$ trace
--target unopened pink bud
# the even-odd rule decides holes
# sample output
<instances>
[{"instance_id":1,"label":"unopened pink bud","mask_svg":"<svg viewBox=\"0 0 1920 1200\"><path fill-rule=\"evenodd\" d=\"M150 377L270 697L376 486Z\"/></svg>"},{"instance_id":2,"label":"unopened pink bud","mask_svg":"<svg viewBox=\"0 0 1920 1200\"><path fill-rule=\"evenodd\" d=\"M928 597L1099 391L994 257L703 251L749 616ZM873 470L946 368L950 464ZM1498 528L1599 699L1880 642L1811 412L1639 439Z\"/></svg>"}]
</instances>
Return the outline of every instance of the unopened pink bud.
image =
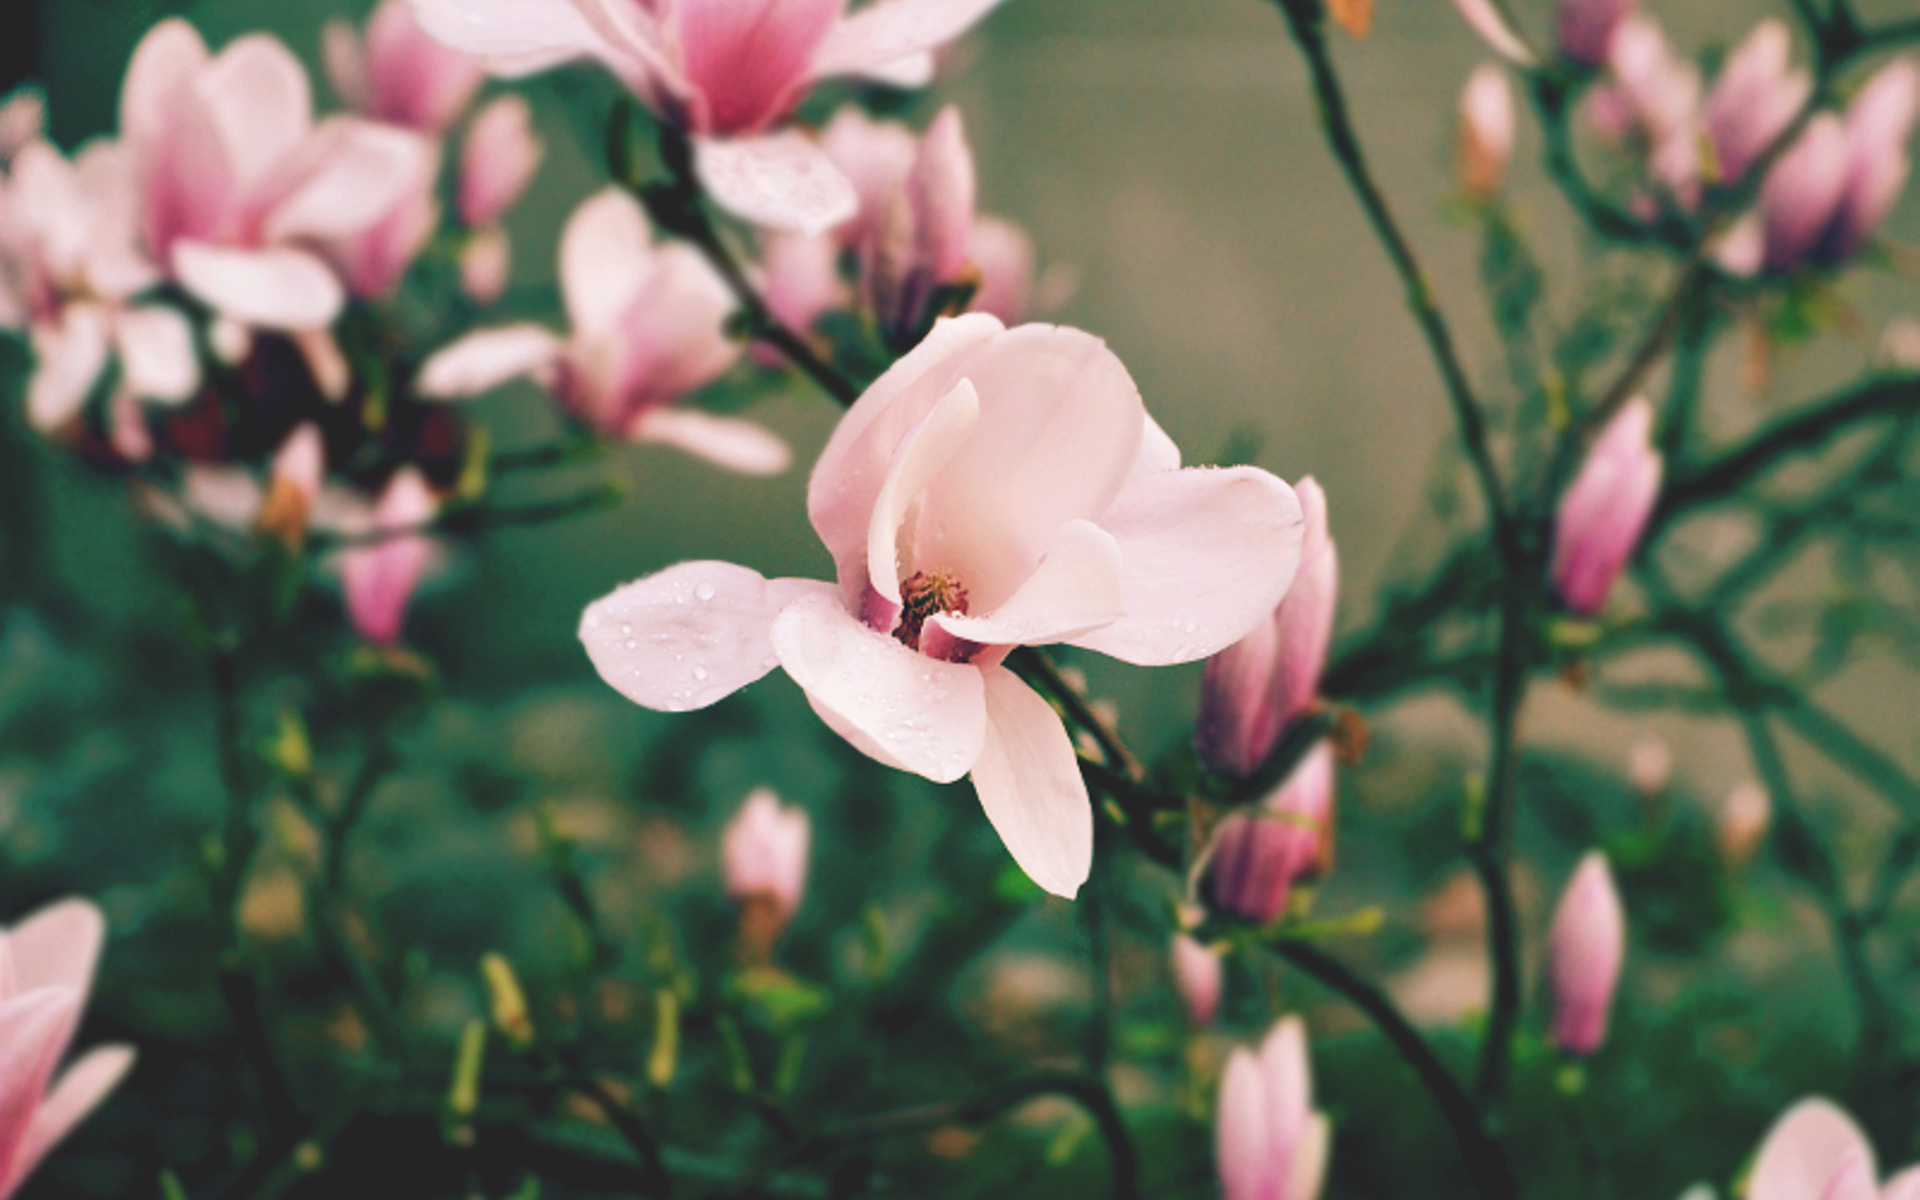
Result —
<instances>
[{"instance_id":1,"label":"unopened pink bud","mask_svg":"<svg viewBox=\"0 0 1920 1200\"><path fill-rule=\"evenodd\" d=\"M1560 52L1567 60L1586 67L1595 67L1606 61L1613 37L1621 22L1635 6L1636 0L1560 0L1558 8L1557 35Z\"/></svg>"},{"instance_id":2,"label":"unopened pink bud","mask_svg":"<svg viewBox=\"0 0 1920 1200\"><path fill-rule=\"evenodd\" d=\"M1191 1023L1196 1026L1205 1026L1212 1022L1218 1011L1223 985L1223 964L1220 956L1187 934L1176 934L1172 940L1170 956L1174 983Z\"/></svg>"},{"instance_id":3,"label":"unopened pink bud","mask_svg":"<svg viewBox=\"0 0 1920 1200\"><path fill-rule=\"evenodd\" d=\"M1223 1200L1315 1200L1321 1191L1328 1156L1330 1127L1326 1117L1312 1107L1311 1067L1304 1024L1294 1015L1278 1021L1257 1049L1238 1047L1231 1053L1222 1077L1216 1116L1216 1158Z\"/></svg>"},{"instance_id":4,"label":"unopened pink bud","mask_svg":"<svg viewBox=\"0 0 1920 1200\"><path fill-rule=\"evenodd\" d=\"M374 510L373 527L379 536L365 544L352 546L342 554L341 569L348 613L355 629L365 638L383 646L398 642L408 606L434 552L430 541L421 531L437 510L437 501L420 470L410 465L395 473Z\"/></svg>"},{"instance_id":5,"label":"unopened pink bud","mask_svg":"<svg viewBox=\"0 0 1920 1200\"><path fill-rule=\"evenodd\" d=\"M310 507L318 497L324 480L325 468L325 445L319 428L310 421L297 427L282 444L272 461L272 477L277 480L283 480L295 489Z\"/></svg>"},{"instance_id":6,"label":"unopened pink bud","mask_svg":"<svg viewBox=\"0 0 1920 1200\"><path fill-rule=\"evenodd\" d=\"M1335 762L1331 745L1323 740L1313 748L1284 784L1251 810L1232 813L1221 821L1214 834L1207 870L1207 893L1213 905L1222 912L1257 925L1268 925L1285 913L1294 885L1323 877L1332 867Z\"/></svg>"},{"instance_id":7,"label":"unopened pink bud","mask_svg":"<svg viewBox=\"0 0 1920 1200\"><path fill-rule=\"evenodd\" d=\"M797 806L783 806L773 791L763 788L753 791L724 831L722 843L722 868L726 895L743 906L761 902L771 907L775 935L787 924L803 899L810 847L810 821L805 811Z\"/></svg>"},{"instance_id":8,"label":"unopened pink bud","mask_svg":"<svg viewBox=\"0 0 1920 1200\"><path fill-rule=\"evenodd\" d=\"M505 231L497 226L490 226L474 232L460 252L459 265L462 291L477 304L486 305L494 303L504 294L511 277L512 255L511 241Z\"/></svg>"},{"instance_id":9,"label":"unopened pink bud","mask_svg":"<svg viewBox=\"0 0 1920 1200\"><path fill-rule=\"evenodd\" d=\"M1245 639L1210 659L1203 675L1200 710L1196 725L1196 748L1211 770L1238 778L1253 774L1272 751L1285 727L1313 706L1330 646L1337 610L1338 568L1337 551L1329 534L1325 493L1311 476L1297 485L1305 526L1300 563L1293 582L1270 621L1257 626Z\"/></svg>"},{"instance_id":10,"label":"unopened pink bud","mask_svg":"<svg viewBox=\"0 0 1920 1200\"><path fill-rule=\"evenodd\" d=\"M1585 617L1599 614L1614 582L1632 556L1655 506L1663 473L1663 459L1652 443L1653 408L1644 398L1634 398L1609 423L1596 440L1580 470L1563 495L1558 512L1550 573L1559 596L1570 610Z\"/></svg>"},{"instance_id":11,"label":"unopened pink bud","mask_svg":"<svg viewBox=\"0 0 1920 1200\"><path fill-rule=\"evenodd\" d=\"M1515 135L1515 114L1512 90L1504 71L1495 64L1485 63L1473 71L1461 96L1460 107L1461 130L1460 165L1462 184L1471 196L1484 199L1495 195L1503 185Z\"/></svg>"},{"instance_id":12,"label":"unopened pink bud","mask_svg":"<svg viewBox=\"0 0 1920 1200\"><path fill-rule=\"evenodd\" d=\"M1720 810L1716 824L1716 841L1723 864L1729 871L1738 871L1750 861L1764 840L1771 823L1772 809L1769 791L1757 782L1749 780L1736 785L1728 794Z\"/></svg>"},{"instance_id":13,"label":"unopened pink bud","mask_svg":"<svg viewBox=\"0 0 1920 1200\"><path fill-rule=\"evenodd\" d=\"M463 144L458 192L458 206L462 222L470 229L493 225L517 202L535 175L544 156L545 144L533 130L530 105L518 95L505 95L489 103L474 117Z\"/></svg>"},{"instance_id":14,"label":"unopened pink bud","mask_svg":"<svg viewBox=\"0 0 1920 1200\"><path fill-rule=\"evenodd\" d=\"M1771 18L1758 25L1729 56L1708 97L1705 108L1706 127L1712 146L1720 184L1731 185L1743 178L1752 164L1792 121L1812 90L1811 75L1792 66L1791 38L1785 23Z\"/></svg>"},{"instance_id":15,"label":"unopened pink bud","mask_svg":"<svg viewBox=\"0 0 1920 1200\"><path fill-rule=\"evenodd\" d=\"M1598 1051L1605 1040L1611 1006L1620 976L1626 950L1626 926L1624 912L1604 853L1594 850L1581 860L1564 891L1555 914L1548 945L1548 967L1553 1006L1552 1039L1566 1053L1585 1057Z\"/></svg>"},{"instance_id":16,"label":"unopened pink bud","mask_svg":"<svg viewBox=\"0 0 1920 1200\"><path fill-rule=\"evenodd\" d=\"M1629 751L1628 776L1636 792L1643 798L1651 799L1663 793L1670 782L1672 771L1672 755L1666 744L1657 738L1648 738L1635 743Z\"/></svg>"}]
</instances>

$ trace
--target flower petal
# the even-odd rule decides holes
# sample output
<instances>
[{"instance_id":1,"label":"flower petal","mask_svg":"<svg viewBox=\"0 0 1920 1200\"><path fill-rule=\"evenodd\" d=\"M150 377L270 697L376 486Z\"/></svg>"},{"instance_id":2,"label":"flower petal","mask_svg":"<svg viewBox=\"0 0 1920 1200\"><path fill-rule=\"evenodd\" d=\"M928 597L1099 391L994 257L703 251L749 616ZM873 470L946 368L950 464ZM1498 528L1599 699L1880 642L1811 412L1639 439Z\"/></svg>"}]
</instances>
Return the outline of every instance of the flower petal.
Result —
<instances>
[{"instance_id":1,"label":"flower petal","mask_svg":"<svg viewBox=\"0 0 1920 1200\"><path fill-rule=\"evenodd\" d=\"M742 419L723 417L692 409L662 406L646 413L635 426L634 440L670 445L723 468L749 475L766 476L781 474L791 465L792 451L784 440L758 423Z\"/></svg>"},{"instance_id":2,"label":"flower petal","mask_svg":"<svg viewBox=\"0 0 1920 1200\"><path fill-rule=\"evenodd\" d=\"M166 134L179 99L185 89L207 64L210 57L205 43L192 25L182 18L170 18L157 24L141 39L132 56L122 86L119 119L120 137L139 154L148 154Z\"/></svg>"},{"instance_id":3,"label":"flower petal","mask_svg":"<svg viewBox=\"0 0 1920 1200\"><path fill-rule=\"evenodd\" d=\"M1245 468L1193 469L1136 477L1098 523L1118 540L1122 556L1122 582L1126 616L1071 643L1139 665L1166 665L1208 657L1241 639L1270 614L1295 578L1305 530L1301 505L1292 488L1263 470Z\"/></svg>"},{"instance_id":4,"label":"flower petal","mask_svg":"<svg viewBox=\"0 0 1920 1200\"><path fill-rule=\"evenodd\" d=\"M488 60L507 60L530 68L537 62L543 66L602 52L606 45L575 4L565 0L410 0L415 18L430 35L450 47Z\"/></svg>"},{"instance_id":5,"label":"flower petal","mask_svg":"<svg viewBox=\"0 0 1920 1200\"><path fill-rule=\"evenodd\" d=\"M524 323L473 332L435 353L423 364L415 385L420 397L430 400L460 399L481 394L516 378L532 374L551 364L561 353L564 345L556 335L538 325Z\"/></svg>"},{"instance_id":6,"label":"flower petal","mask_svg":"<svg viewBox=\"0 0 1920 1200\"><path fill-rule=\"evenodd\" d=\"M995 665L979 670L985 689L986 731L971 777L986 814L1016 862L1036 884L1051 893L1071 900L1090 872L1093 850L1093 820L1091 804L1071 741L1057 712L1008 669Z\"/></svg>"},{"instance_id":7,"label":"flower petal","mask_svg":"<svg viewBox=\"0 0 1920 1200\"><path fill-rule=\"evenodd\" d=\"M1494 0L1455 0L1456 7L1467 22L1497 54L1520 66L1531 68L1538 64L1538 59L1523 37L1514 29L1505 13Z\"/></svg>"},{"instance_id":8,"label":"flower petal","mask_svg":"<svg viewBox=\"0 0 1920 1200\"><path fill-rule=\"evenodd\" d=\"M856 214L857 200L852 185L815 143L797 131L790 130L765 136L733 139L695 138L695 168L702 184L719 205L748 222L771 228L818 235Z\"/></svg>"},{"instance_id":9,"label":"flower petal","mask_svg":"<svg viewBox=\"0 0 1920 1200\"><path fill-rule=\"evenodd\" d=\"M816 711L857 748L882 763L943 783L957 780L975 766L986 737L987 716L980 671L974 667L935 660L912 650L889 635L874 631L849 614L837 594L823 586L789 605L773 623L772 644L781 666L803 688Z\"/></svg>"},{"instance_id":10,"label":"flower petal","mask_svg":"<svg viewBox=\"0 0 1920 1200\"><path fill-rule=\"evenodd\" d=\"M312 96L305 70L283 43L268 34L249 34L231 41L192 82L193 97L212 126L239 189L246 191L259 186L301 146L312 125Z\"/></svg>"},{"instance_id":11,"label":"flower petal","mask_svg":"<svg viewBox=\"0 0 1920 1200\"><path fill-rule=\"evenodd\" d=\"M1763 1140L1751 1172L1747 1194L1748 1200L1805 1200L1818 1195L1850 1155L1861 1155L1869 1166L1874 1162L1872 1146L1851 1118L1831 1102L1817 1096L1797 1103L1777 1120Z\"/></svg>"},{"instance_id":12,"label":"flower petal","mask_svg":"<svg viewBox=\"0 0 1920 1200\"><path fill-rule=\"evenodd\" d=\"M114 323L114 336L126 384L138 398L170 404L184 403L196 393L201 379L191 326L183 315L174 309L156 306L142 306L120 312Z\"/></svg>"},{"instance_id":13,"label":"flower petal","mask_svg":"<svg viewBox=\"0 0 1920 1200\"><path fill-rule=\"evenodd\" d=\"M136 1051L128 1045L103 1046L83 1056L61 1074L34 1114L0 1185L0 1193L12 1194L39 1162L105 1099L133 1066Z\"/></svg>"},{"instance_id":14,"label":"flower petal","mask_svg":"<svg viewBox=\"0 0 1920 1200\"><path fill-rule=\"evenodd\" d=\"M434 516L439 504L419 469L408 465L396 472L385 488L373 514L374 529L385 536L369 544L350 547L341 555L341 576L349 618L358 634L377 644L390 645L399 641L410 601L435 552L432 540L420 531Z\"/></svg>"},{"instance_id":15,"label":"flower petal","mask_svg":"<svg viewBox=\"0 0 1920 1200\"><path fill-rule=\"evenodd\" d=\"M326 327L336 317L346 301L343 286L324 262L308 252L286 248L242 250L183 240L173 247L174 274L184 288L226 316L242 324L284 331L299 331Z\"/></svg>"},{"instance_id":16,"label":"flower petal","mask_svg":"<svg viewBox=\"0 0 1920 1200\"><path fill-rule=\"evenodd\" d=\"M111 327L106 312L97 304L81 303L68 305L60 314L59 324L34 326L32 339L37 363L28 385L26 409L30 425L42 431L53 431L79 415L106 365Z\"/></svg>"},{"instance_id":17,"label":"flower petal","mask_svg":"<svg viewBox=\"0 0 1920 1200\"><path fill-rule=\"evenodd\" d=\"M23 992L44 987L66 987L85 995L91 988L94 973L107 931L102 911L90 900L75 898L44 906L4 935L13 960L16 991Z\"/></svg>"},{"instance_id":18,"label":"flower petal","mask_svg":"<svg viewBox=\"0 0 1920 1200\"><path fill-rule=\"evenodd\" d=\"M0 1005L0 1163L9 1163L17 1156L28 1135L29 1126L55 1068L79 1020L84 998L77 990L61 987L47 987L20 994Z\"/></svg>"},{"instance_id":19,"label":"flower petal","mask_svg":"<svg viewBox=\"0 0 1920 1200\"><path fill-rule=\"evenodd\" d=\"M817 78L845 75L881 76L907 59L939 47L955 39L997 7L1001 0L882 0L842 20L828 36L813 60L813 75Z\"/></svg>"},{"instance_id":20,"label":"flower petal","mask_svg":"<svg viewBox=\"0 0 1920 1200\"><path fill-rule=\"evenodd\" d=\"M699 133L752 135L786 114L804 91L816 51L835 28L847 0L680 0L676 12L680 57L688 83L699 100L695 128Z\"/></svg>"},{"instance_id":21,"label":"flower petal","mask_svg":"<svg viewBox=\"0 0 1920 1200\"><path fill-rule=\"evenodd\" d=\"M1223 1200L1260 1200L1278 1193L1278 1184L1268 1185L1276 1151L1285 1153L1284 1147L1276 1146L1266 1079L1258 1056L1243 1046L1231 1051L1222 1076L1216 1114L1216 1162Z\"/></svg>"},{"instance_id":22,"label":"flower petal","mask_svg":"<svg viewBox=\"0 0 1920 1200\"><path fill-rule=\"evenodd\" d=\"M981 417L976 433L925 491L911 558L921 570L945 570L964 583L976 608L993 612L1032 574L1070 520L1100 520L1124 487L1139 455L1144 411L1135 385L1122 364L1098 337L1063 327L1028 324L994 338L952 369L972 382L980 395Z\"/></svg>"},{"instance_id":23,"label":"flower petal","mask_svg":"<svg viewBox=\"0 0 1920 1200\"><path fill-rule=\"evenodd\" d=\"M963 379L941 399L921 422L902 439L874 507L868 531L866 584L897 608L901 602L899 584L902 567L898 551L902 523L932 478L951 460L972 433L979 417L979 399L972 385ZM843 580L843 588L859 588L853 580Z\"/></svg>"},{"instance_id":24,"label":"flower petal","mask_svg":"<svg viewBox=\"0 0 1920 1200\"><path fill-rule=\"evenodd\" d=\"M268 241L340 239L362 233L388 216L412 190L429 191L439 163L440 145L435 139L406 129L351 117L329 119L315 136L310 153L319 158L299 185L276 204L264 222L263 235Z\"/></svg>"},{"instance_id":25,"label":"flower petal","mask_svg":"<svg viewBox=\"0 0 1920 1200\"><path fill-rule=\"evenodd\" d=\"M1125 610L1121 583L1122 559L1120 547L1111 535L1088 521L1071 521L1064 527L1061 538L1021 587L994 611L980 616L937 614L927 620L957 638L986 645L1042 645L1085 634L1120 619Z\"/></svg>"},{"instance_id":26,"label":"flower petal","mask_svg":"<svg viewBox=\"0 0 1920 1200\"><path fill-rule=\"evenodd\" d=\"M655 249L646 219L636 200L622 189L608 187L581 203L569 218L563 231L559 254L559 271L564 305L575 332L589 335L614 328L625 315L654 270Z\"/></svg>"},{"instance_id":27,"label":"flower petal","mask_svg":"<svg viewBox=\"0 0 1920 1200\"><path fill-rule=\"evenodd\" d=\"M769 635L777 615L798 598L818 590L831 591L826 584L794 579L768 580L747 568L715 560L682 563L624 586L586 608L578 635L603 680L631 701L657 711L682 711L706 707L762 677L778 663Z\"/></svg>"},{"instance_id":28,"label":"flower petal","mask_svg":"<svg viewBox=\"0 0 1920 1200\"><path fill-rule=\"evenodd\" d=\"M981 313L938 321L929 336L885 372L842 417L816 463L808 484L808 513L815 530L835 558L842 584L864 580L871 514L901 440L958 381L958 364L985 342L1005 331L1000 321ZM952 379L938 386L935 379Z\"/></svg>"}]
</instances>

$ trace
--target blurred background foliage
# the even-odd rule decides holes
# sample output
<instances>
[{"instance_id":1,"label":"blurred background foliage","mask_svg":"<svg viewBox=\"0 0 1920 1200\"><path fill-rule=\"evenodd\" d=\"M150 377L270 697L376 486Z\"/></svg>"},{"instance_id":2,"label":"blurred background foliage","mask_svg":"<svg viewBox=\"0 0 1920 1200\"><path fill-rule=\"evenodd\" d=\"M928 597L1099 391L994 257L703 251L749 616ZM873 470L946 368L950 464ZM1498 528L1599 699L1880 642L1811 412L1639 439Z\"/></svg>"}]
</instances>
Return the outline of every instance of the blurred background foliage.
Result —
<instances>
[{"instance_id":1,"label":"blurred background foliage","mask_svg":"<svg viewBox=\"0 0 1920 1200\"><path fill-rule=\"evenodd\" d=\"M804 521L804 469L767 482L724 474L661 449L615 453L635 492L619 509L464 544L408 623L436 678L369 706L366 689L282 680L253 700L248 728L272 729L281 707L305 709L322 764L359 728L382 730L401 765L374 793L347 867L353 939L401 999L409 1049L446 1072L462 1025L486 1009L477 960L504 953L528 984L536 1026L591 1049L595 1070L644 1077L665 992L686 1016L671 1086L645 1099L687 1194L1084 1195L1104 1186L1106 1165L1086 1116L1048 1099L979 1129L958 1120L820 1148L813 1161L754 1175L770 1139L897 1107L974 1097L1007 1078L1108 1046L1151 1196L1214 1194L1206 1105L1224 1043L1188 1032L1164 974L1168 913L1181 881L1105 843L1098 895L1074 907L1038 895L1011 866L964 785L944 789L876 767L820 728L791 684L770 681L698 715L664 717L630 706L595 680L572 634L582 606L614 585L685 557L730 559L772 574L819 574L826 564ZM1108 338L1191 461L1230 456L1324 483L1343 555L1342 628L1362 628L1380 588L1429 570L1456 516L1446 409L1387 269L1322 148L1302 68L1272 7L1252 0L1010 0L963 49L951 83L980 163L983 208L1017 219L1079 285L1057 318ZM10 603L0 627L0 914L74 891L100 898L114 932L84 1039L131 1039L143 1055L130 1085L32 1181L26 1196L157 1196L164 1167L200 1200L252 1155L266 1096L234 1052L238 1032L208 984L217 955L199 861L221 807L213 698L167 563L118 482L31 442L10 403L3 478L12 588L38 548L38 604ZM1619 715L1571 684L1541 684L1527 710L1519 878L1532 985L1549 904L1577 855L1597 843L1613 850L1635 935L1614 1036L1578 1090L1543 1045L1522 1056L1505 1139L1529 1196L1675 1196L1692 1181L1728 1181L1776 1111L1809 1090L1844 1098L1897 1162L1916 1156L1915 1077L1862 1064L1842 965L1814 902L1768 855L1724 878L1711 851L1714 806L1754 770L1725 718ZM1458 873L1459 801L1484 750L1460 697L1439 687L1367 713L1376 733L1366 764L1342 777L1339 867L1318 902L1328 914L1381 908L1380 931L1335 945L1441 1032L1442 1053L1466 1064L1485 975L1472 893ZM1479 232L1450 209L1454 96L1482 49L1443 0L1382 0L1373 37L1337 49L1377 171L1408 222L1481 375L1495 378L1499 344L1478 287ZM331 1129L326 1175L278 1180L293 1196L523 1194L530 1162L552 1195L616 1194L632 1186L605 1121L505 1068L509 1106L466 1150L443 1139L431 1115ZM1336 1126L1331 1197L1459 1194L1459 1155L1409 1075L1354 1012L1273 961L1240 959L1229 970L1227 1028L1250 1035L1281 1005L1309 1014L1319 1090ZM278 802L243 921L279 985L267 1003L283 1058L306 1106L434 1114L382 1069L304 908L316 832L290 799ZM327 0L16 0L0 18L0 64L44 84L61 145L110 129L127 51L159 16L187 15L215 45L248 29L275 31L313 66L324 19L362 14ZM714 867L719 826L758 784L808 808L816 827L810 891L779 957L785 975L728 992L730 920ZM1729 434L1856 375L1890 317L1920 315L1912 262L1849 275L1830 337L1779 354L1758 380L1737 337L1723 338L1709 366L1707 426ZM514 214L516 303L543 312L559 221L601 179L592 83L566 76L529 86L550 153L531 199ZM1629 315L1651 303L1645 263L1592 244L1536 172L1516 170L1516 209L1568 315L1586 286L1614 288ZM1920 761L1912 659L1845 652L1818 694L1912 771ZM1137 747L1179 754L1191 723L1198 668L1144 674L1086 661ZM1791 766L1850 879L1879 859L1891 821L1828 766L1795 757ZM1649 4L1680 45L1728 44L1774 5L1661 0ZM810 459L837 413L798 380L754 406ZM1875 950L1895 1003L1915 993L1910 893ZM1628 746L1650 735L1673 748L1674 783L1650 803L1623 779ZM483 405L498 445L542 441L551 418L522 392ZM1778 583L1774 607L1824 599L1812 570ZM1920 241L1920 205L1911 189L1888 230L1895 243ZM1539 149L1524 122L1518 163Z\"/></svg>"}]
</instances>

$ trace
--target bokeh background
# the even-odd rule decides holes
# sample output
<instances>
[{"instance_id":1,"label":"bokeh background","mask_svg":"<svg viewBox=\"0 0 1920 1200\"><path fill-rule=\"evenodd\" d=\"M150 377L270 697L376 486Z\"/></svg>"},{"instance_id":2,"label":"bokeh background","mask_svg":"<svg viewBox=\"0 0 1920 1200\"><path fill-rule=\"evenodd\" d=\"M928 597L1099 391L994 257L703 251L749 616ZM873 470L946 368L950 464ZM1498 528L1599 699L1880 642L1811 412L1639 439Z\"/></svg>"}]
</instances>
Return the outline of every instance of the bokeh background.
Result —
<instances>
[{"instance_id":1,"label":"bokeh background","mask_svg":"<svg viewBox=\"0 0 1920 1200\"><path fill-rule=\"evenodd\" d=\"M565 975L570 918L548 885L538 826L543 812L578 842L603 917L641 960L661 938L684 947L725 936L712 852L718 826L750 787L766 783L814 812L818 859L788 965L831 988L863 969L862 915L871 909L904 954L942 937L958 971L882 997L879 1045L821 1039L799 1088L852 1116L867 1085L905 1100L960 1094L1021 1064L1073 1055L1096 1018L1086 930L1067 906L1007 895L1005 860L968 792L878 772L823 732L779 674L703 715L667 718L631 707L597 683L572 634L582 606L616 585L686 557L731 559L773 574L821 575L829 563L804 521L804 469L770 481L729 476L659 448L637 448L610 460L635 490L619 509L463 545L409 617L409 638L440 665L442 693L408 737L408 767L382 792L352 870L385 945L414 948L412 1003L425 1027L449 1030L481 1003L471 963L489 949L510 952L532 978ZM1301 66L1275 10L1259 0L1009 0L956 55L940 95L961 105L979 166L982 209L1018 220L1075 288L1054 317L1107 338L1190 461L1234 457L1326 486L1343 569L1342 628L1363 628L1376 590L1430 566L1453 526L1448 409L1387 265L1323 146ZM202 1054L226 1034L203 986L209 941L195 942L194 852L219 807L205 671L179 644L180 602L119 481L22 442L14 430L5 499L37 531L61 599L58 610L11 609L0 640L0 892L6 916L66 890L100 895L115 925L94 1030L153 1044L134 1087L29 1194L152 1195L156 1169L216 1160L250 1102ZM1618 1035L1581 1106L1543 1105L1521 1167L1587 1179L1583 1123L1606 1132L1605 1177L1619 1195L1673 1195L1696 1178L1727 1178L1775 1110L1803 1090L1844 1090L1852 1021L1823 925L1790 884L1762 864L1736 888L1660 876L1627 893L1637 932ZM1471 1026L1481 978L1473 909L1449 874L1461 781L1483 756L1482 736L1460 697L1435 692L1374 713L1375 751L1343 784L1341 865L1322 902L1330 913L1381 904L1387 927L1342 951L1397 983L1410 1007ZM1478 285L1479 231L1450 204L1458 87L1486 53L1445 0L1381 0L1372 37L1336 47L1374 167L1425 259L1476 373L1498 395L1498 348ZM1571 684L1541 683L1528 704L1521 890L1532 946L1572 858L1645 819L1622 774L1630 745L1655 735L1674 752L1673 804L1699 824L1751 770L1732 727L1707 719L1607 715ZM118 80L133 42L162 14L186 14L215 45L254 28L278 32L315 70L322 21L365 9L350 0L224 0L171 6L118 0L12 0L0 20L5 71L42 82L63 147L113 127ZM1232 979L1230 1008L1248 1029L1275 998L1310 1008L1322 1087L1339 1121L1333 1195L1407 1195L1458 1166L1410 1083L1347 1012L1276 974ZM1187 1056L1160 964L1172 878L1131 868L1114 915L1123 1096L1145 1112L1149 1187L1178 1194L1209 1192L1205 1129L1184 1118ZM1738 336L1725 338L1709 372L1708 423L1728 437L1857 375L1891 319L1920 316L1913 255L1849 277L1843 329L1779 357L1757 383ZM550 85L530 86L550 155L530 199L511 218L520 295L548 287L559 222L602 178L593 138ZM1534 166L1539 136L1524 123L1513 176L1517 210L1570 316L1588 280L1626 278L1657 289L1672 264L1602 252L1584 235ZM943 1195L1003 1194L1059 1146L1046 1112L982 1149L888 1160L891 1184ZM1819 696L1906 765L1920 770L1915 664L1879 654L1849 665ZM1174 748L1191 724L1198 668L1150 673L1084 663L1138 746ZM1845 857L1869 862L1889 816L1860 800L1846 778L1797 755L1791 763ZM1647 0L1679 46L1726 45L1782 4ZM828 435L836 410L798 381L754 410L793 440L803 465ZM528 391L485 402L499 444L539 441L553 428ZM673 1118L724 1158L730 1126L693 1108ZM1888 229L1894 243L1920 242L1920 198L1912 187ZM291 915L260 899L265 942L300 925ZM1894 994L1911 996L1916 977L1887 951ZM1784 604L1816 587L1809 569L1769 598ZM1867 18L1908 15L1904 0L1859 5ZM1098 1176L1098 1156L1067 1149L1068 1166ZM1537 1063L1522 1085L1552 1091L1551 1065ZM324 1042L329 1013L293 1006ZM274 850L298 869L298 830ZM1515 5L1543 28L1544 4ZM1711 545L1710 523L1682 543Z\"/></svg>"}]
</instances>

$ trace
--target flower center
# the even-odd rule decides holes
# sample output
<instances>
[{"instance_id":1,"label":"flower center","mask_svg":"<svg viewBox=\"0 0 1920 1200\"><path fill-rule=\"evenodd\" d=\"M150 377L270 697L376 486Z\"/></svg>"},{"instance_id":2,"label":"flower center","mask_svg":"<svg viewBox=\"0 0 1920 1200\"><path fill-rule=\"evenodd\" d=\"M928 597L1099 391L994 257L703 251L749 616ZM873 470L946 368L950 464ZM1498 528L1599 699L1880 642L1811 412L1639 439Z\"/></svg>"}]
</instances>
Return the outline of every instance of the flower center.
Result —
<instances>
[{"instance_id":1,"label":"flower center","mask_svg":"<svg viewBox=\"0 0 1920 1200\"><path fill-rule=\"evenodd\" d=\"M902 607L898 625L893 631L893 636L911 649L919 650L924 621L938 613L965 615L968 611L967 590L953 576L943 573L917 572L901 584Z\"/></svg>"}]
</instances>

